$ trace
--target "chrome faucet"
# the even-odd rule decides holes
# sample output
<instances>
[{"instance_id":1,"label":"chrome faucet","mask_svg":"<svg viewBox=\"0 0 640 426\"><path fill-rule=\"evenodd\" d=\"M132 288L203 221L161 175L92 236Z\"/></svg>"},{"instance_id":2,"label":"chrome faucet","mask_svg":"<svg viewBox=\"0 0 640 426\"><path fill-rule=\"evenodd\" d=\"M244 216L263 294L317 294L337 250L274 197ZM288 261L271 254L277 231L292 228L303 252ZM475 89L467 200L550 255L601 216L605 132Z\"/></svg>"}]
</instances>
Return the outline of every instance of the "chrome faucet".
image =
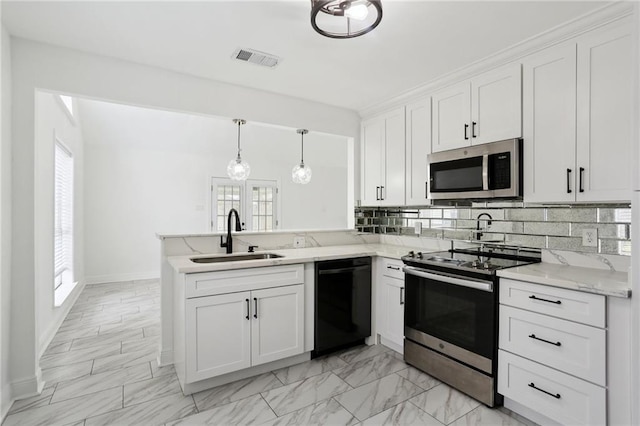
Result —
<instances>
[{"instance_id":1,"label":"chrome faucet","mask_svg":"<svg viewBox=\"0 0 640 426\"><path fill-rule=\"evenodd\" d=\"M492 217L490 214L486 213L482 213L477 216L477 217L476 240L480 240L483 234L484 233L480 231L480 223L481 217L486 216L488 217L486 226L485 231L492 223Z\"/></svg>"},{"instance_id":2,"label":"chrome faucet","mask_svg":"<svg viewBox=\"0 0 640 426\"><path fill-rule=\"evenodd\" d=\"M231 223L232 215L235 214L236 224L235 222L236 231L240 231L242 230L241 226L238 212L233 207L229 212L228 216L227 227L227 234L226 241L223 241L223 236L220 236L220 247L226 247L226 253L228 254L232 253L233 249L232 240L231 227Z\"/></svg>"}]
</instances>

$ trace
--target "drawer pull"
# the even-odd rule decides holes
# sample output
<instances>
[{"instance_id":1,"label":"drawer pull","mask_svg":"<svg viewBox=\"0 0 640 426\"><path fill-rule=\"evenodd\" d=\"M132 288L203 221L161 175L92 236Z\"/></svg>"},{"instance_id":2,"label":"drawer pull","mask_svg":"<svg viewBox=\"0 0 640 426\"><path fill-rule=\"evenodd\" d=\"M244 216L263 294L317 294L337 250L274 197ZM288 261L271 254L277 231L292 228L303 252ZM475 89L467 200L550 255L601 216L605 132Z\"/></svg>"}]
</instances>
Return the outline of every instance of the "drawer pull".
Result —
<instances>
[{"instance_id":1,"label":"drawer pull","mask_svg":"<svg viewBox=\"0 0 640 426\"><path fill-rule=\"evenodd\" d=\"M244 300L246 300L247 308L247 314L245 318L248 320L250 319L250 300L248 298Z\"/></svg>"},{"instance_id":2,"label":"drawer pull","mask_svg":"<svg viewBox=\"0 0 640 426\"><path fill-rule=\"evenodd\" d=\"M258 319L258 300L257 298L253 298L254 302L254 308L255 306L254 313L254 318Z\"/></svg>"},{"instance_id":3,"label":"drawer pull","mask_svg":"<svg viewBox=\"0 0 640 426\"><path fill-rule=\"evenodd\" d=\"M530 334L532 335L527 336L533 339L537 340L554 345L559 347L560 345L561 347L561 342L554 342L544 339L540 338L535 336L535 334Z\"/></svg>"},{"instance_id":4,"label":"drawer pull","mask_svg":"<svg viewBox=\"0 0 640 426\"><path fill-rule=\"evenodd\" d=\"M387 269L397 270L395 271L400 271L400 267L397 267L389 265L388 264Z\"/></svg>"},{"instance_id":5,"label":"drawer pull","mask_svg":"<svg viewBox=\"0 0 640 426\"><path fill-rule=\"evenodd\" d=\"M546 299L537 297L534 295L530 295L529 298L532 299L545 302L552 303L560 305L562 303L560 300L556 300L556 301Z\"/></svg>"},{"instance_id":6,"label":"drawer pull","mask_svg":"<svg viewBox=\"0 0 640 426\"><path fill-rule=\"evenodd\" d=\"M404 305L405 304L404 293L404 288L401 287L400 290L400 305Z\"/></svg>"},{"instance_id":7,"label":"drawer pull","mask_svg":"<svg viewBox=\"0 0 640 426\"><path fill-rule=\"evenodd\" d=\"M528 386L543 393L544 393L557 399L561 399L561 395L557 393L555 394L549 392L539 388L535 386L536 385L532 382L528 384Z\"/></svg>"}]
</instances>

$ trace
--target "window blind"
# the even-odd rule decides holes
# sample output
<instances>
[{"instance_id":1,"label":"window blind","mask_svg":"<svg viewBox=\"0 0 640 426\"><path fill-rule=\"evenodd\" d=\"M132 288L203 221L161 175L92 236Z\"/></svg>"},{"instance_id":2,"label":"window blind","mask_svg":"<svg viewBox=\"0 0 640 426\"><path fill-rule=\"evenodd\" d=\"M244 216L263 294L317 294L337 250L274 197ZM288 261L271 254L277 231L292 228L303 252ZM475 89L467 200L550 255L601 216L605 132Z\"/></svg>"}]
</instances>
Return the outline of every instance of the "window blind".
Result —
<instances>
[{"instance_id":1,"label":"window blind","mask_svg":"<svg viewBox=\"0 0 640 426\"><path fill-rule=\"evenodd\" d=\"M55 177L54 200L55 205L54 220L54 251L55 289L63 283L63 274L66 270L70 274L73 268L73 158L71 152L60 143L56 141L55 148Z\"/></svg>"}]
</instances>

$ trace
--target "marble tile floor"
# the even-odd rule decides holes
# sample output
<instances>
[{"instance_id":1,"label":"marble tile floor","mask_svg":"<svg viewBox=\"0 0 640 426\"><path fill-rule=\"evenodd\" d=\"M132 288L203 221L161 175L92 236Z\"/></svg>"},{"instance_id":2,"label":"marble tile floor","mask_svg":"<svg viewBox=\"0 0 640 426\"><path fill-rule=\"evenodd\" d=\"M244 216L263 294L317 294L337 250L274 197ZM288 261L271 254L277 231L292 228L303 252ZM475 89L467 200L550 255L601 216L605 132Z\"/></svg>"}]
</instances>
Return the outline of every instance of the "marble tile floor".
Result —
<instances>
[{"instance_id":1,"label":"marble tile floor","mask_svg":"<svg viewBox=\"0 0 640 426\"><path fill-rule=\"evenodd\" d=\"M433 378L405 364L400 355L381 345L359 347L187 396L182 394L173 366L159 368L156 361L159 342L159 286L158 279L86 286L41 359L41 366L46 386L40 395L14 403L2 425L68 425L79 426L102 425L421 425L443 426L483 425L530 426L531 422L502 410L490 409Z\"/></svg>"}]
</instances>

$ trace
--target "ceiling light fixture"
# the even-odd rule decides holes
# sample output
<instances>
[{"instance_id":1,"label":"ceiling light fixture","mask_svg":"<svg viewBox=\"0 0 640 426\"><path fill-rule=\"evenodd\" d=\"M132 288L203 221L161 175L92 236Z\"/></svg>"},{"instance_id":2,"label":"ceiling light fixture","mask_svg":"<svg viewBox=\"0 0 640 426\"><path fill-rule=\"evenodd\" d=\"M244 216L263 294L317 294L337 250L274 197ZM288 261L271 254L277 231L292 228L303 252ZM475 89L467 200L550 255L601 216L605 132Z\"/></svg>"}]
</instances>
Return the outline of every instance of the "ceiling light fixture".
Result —
<instances>
[{"instance_id":1,"label":"ceiling light fixture","mask_svg":"<svg viewBox=\"0 0 640 426\"><path fill-rule=\"evenodd\" d=\"M382 18L382 11L381 0L311 0L312 5L311 16L311 23L315 31L327 37L341 39L358 37L369 32L378 26Z\"/></svg>"},{"instance_id":2,"label":"ceiling light fixture","mask_svg":"<svg viewBox=\"0 0 640 426\"><path fill-rule=\"evenodd\" d=\"M240 154L241 150L240 145L240 126L247 123L244 119L233 119L233 122L238 125L238 149L237 158L230 161L227 167L227 173L229 177L233 180L241 181L246 180L250 173L250 168L249 164L243 161Z\"/></svg>"},{"instance_id":3,"label":"ceiling light fixture","mask_svg":"<svg viewBox=\"0 0 640 426\"><path fill-rule=\"evenodd\" d=\"M296 133L301 134L301 144L302 148L301 155L301 162L292 169L292 179L294 183L302 184L306 184L310 182L312 174L312 170L304 164L304 135L308 133L308 130L304 129L298 129Z\"/></svg>"}]
</instances>

